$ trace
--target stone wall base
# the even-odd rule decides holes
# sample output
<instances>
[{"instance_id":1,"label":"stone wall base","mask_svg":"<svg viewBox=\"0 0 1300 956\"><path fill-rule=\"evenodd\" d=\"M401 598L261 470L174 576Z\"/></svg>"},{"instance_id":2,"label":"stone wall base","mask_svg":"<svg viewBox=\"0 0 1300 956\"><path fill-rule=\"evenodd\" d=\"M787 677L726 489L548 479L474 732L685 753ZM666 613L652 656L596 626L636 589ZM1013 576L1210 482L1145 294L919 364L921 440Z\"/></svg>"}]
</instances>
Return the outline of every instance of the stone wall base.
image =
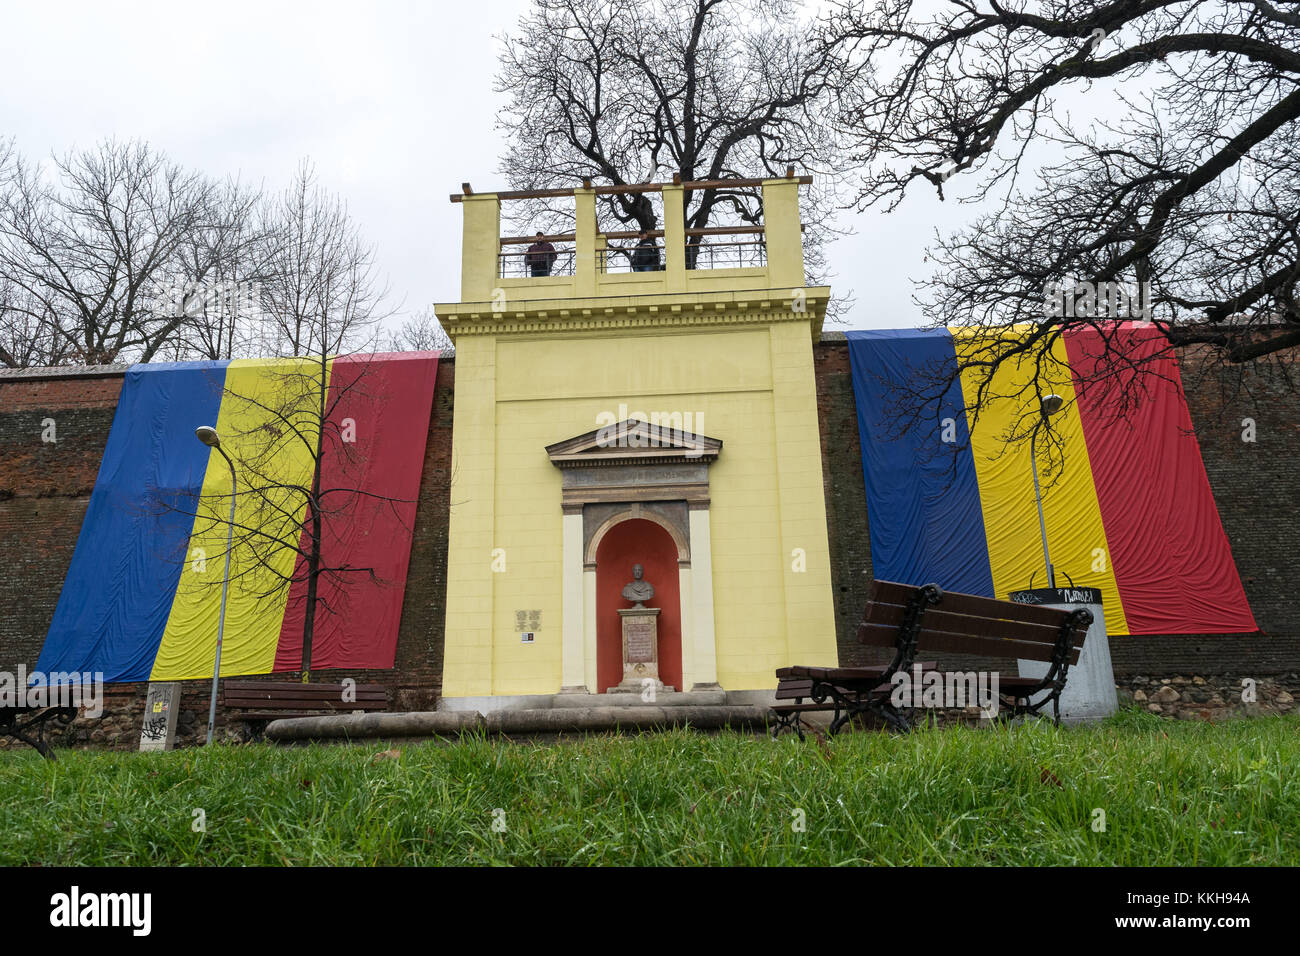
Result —
<instances>
[{"instance_id":1,"label":"stone wall base","mask_svg":"<svg viewBox=\"0 0 1300 956\"><path fill-rule=\"evenodd\" d=\"M1134 676L1121 679L1116 688L1120 706L1133 705L1154 713L1181 719L1215 721L1234 717L1270 715L1294 712L1300 695L1300 674L1291 673L1273 676L1225 675L1156 677ZM1253 700L1243 700L1243 694L1253 686Z\"/></svg>"},{"instance_id":2,"label":"stone wall base","mask_svg":"<svg viewBox=\"0 0 1300 956\"><path fill-rule=\"evenodd\" d=\"M1211 721L1297 712L1300 695L1300 672L1279 675L1252 677L1248 675L1176 675L1171 677L1123 676L1116 685L1119 707L1134 707L1175 719ZM56 747L98 750L138 750L147 684L113 686L105 695L103 716L96 719L80 716L63 731L52 731L49 738ZM208 688L196 681L184 683L177 732L176 748L202 746L206 733ZM719 713L751 707L764 709L772 700L772 691L736 691L716 694L678 694L674 703L702 705L700 714L717 707ZM253 740L255 727L218 709L215 739L226 744ZM592 696L570 701L548 695L543 709L532 699L520 698L535 723L544 710L588 710L595 703L613 706ZM979 708L930 710L931 719L939 726L982 723ZM422 700L408 710L399 706L388 716L434 709ZM26 745L3 737L0 749L26 749ZM498 697L485 713L509 710ZM439 712L471 711L478 708L439 706ZM809 715L809 724L822 725L824 715ZM1243 692L1253 686L1254 700L1243 700ZM599 720L588 721L595 728L606 716L602 706ZM369 721L383 727L380 714ZM673 710L660 700L658 708ZM549 714L545 720L564 720Z\"/></svg>"}]
</instances>

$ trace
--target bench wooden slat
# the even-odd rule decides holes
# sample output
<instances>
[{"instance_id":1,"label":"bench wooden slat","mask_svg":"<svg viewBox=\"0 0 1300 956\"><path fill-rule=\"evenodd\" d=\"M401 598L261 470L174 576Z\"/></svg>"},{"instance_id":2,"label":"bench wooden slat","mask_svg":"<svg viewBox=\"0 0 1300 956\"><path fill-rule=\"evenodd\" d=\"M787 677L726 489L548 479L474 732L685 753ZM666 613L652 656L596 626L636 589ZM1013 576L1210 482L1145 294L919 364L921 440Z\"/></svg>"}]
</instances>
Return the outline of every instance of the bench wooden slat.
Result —
<instances>
[{"instance_id":1,"label":"bench wooden slat","mask_svg":"<svg viewBox=\"0 0 1300 956\"><path fill-rule=\"evenodd\" d=\"M1050 661L1054 652L1054 646L1002 638L958 634L922 628L918 640L918 649L946 651L956 653L985 655L992 657ZM875 644L883 634L891 634L891 640L897 637L898 628L885 625L867 624L859 628L877 639L870 642ZM1078 662L1081 649L1076 646L1071 651L1069 659L1072 666Z\"/></svg>"},{"instance_id":2,"label":"bench wooden slat","mask_svg":"<svg viewBox=\"0 0 1300 956\"><path fill-rule=\"evenodd\" d=\"M248 699L282 699L288 697L295 697L309 699L328 699L341 698L343 694L343 687L338 686L316 691L288 690L271 692L236 689L224 692L224 696L233 698ZM359 698L379 699L386 697L386 690L357 690L354 695Z\"/></svg>"},{"instance_id":3,"label":"bench wooden slat","mask_svg":"<svg viewBox=\"0 0 1300 956\"><path fill-rule=\"evenodd\" d=\"M892 648L897 647L898 630L896 626L890 629L870 628L860 624L857 631L857 639L860 644Z\"/></svg>"},{"instance_id":4,"label":"bench wooden slat","mask_svg":"<svg viewBox=\"0 0 1300 956\"><path fill-rule=\"evenodd\" d=\"M887 668L885 665L865 668L851 668L816 666L809 665L805 666L797 665L791 668L792 676L799 678L810 678L830 682L868 680L883 675Z\"/></svg>"},{"instance_id":5,"label":"bench wooden slat","mask_svg":"<svg viewBox=\"0 0 1300 956\"><path fill-rule=\"evenodd\" d=\"M234 701L226 702L227 709L242 709L299 710L332 710L349 711L359 709L367 710L386 709L387 702L370 700L352 702L293 699L294 700L278 700Z\"/></svg>"},{"instance_id":6,"label":"bench wooden slat","mask_svg":"<svg viewBox=\"0 0 1300 956\"><path fill-rule=\"evenodd\" d=\"M330 686L315 690L304 690L300 688L269 691L257 689L233 688L225 692L226 696L273 699L291 696L326 699L341 696L344 689L340 686ZM386 696L386 690L381 688L369 689L356 688L354 692L357 697L365 697L376 698Z\"/></svg>"},{"instance_id":7,"label":"bench wooden slat","mask_svg":"<svg viewBox=\"0 0 1300 956\"><path fill-rule=\"evenodd\" d=\"M1052 626L1028 622L956 613L940 605L927 608L922 618L922 627L951 633L1021 640L1055 646L1062 623ZM902 605L873 602L869 607L863 623L889 626L896 629L902 624L906 610ZM1073 639L1076 645L1082 644L1083 634L1078 632Z\"/></svg>"},{"instance_id":8,"label":"bench wooden slat","mask_svg":"<svg viewBox=\"0 0 1300 956\"><path fill-rule=\"evenodd\" d=\"M305 683L294 681L277 682L273 681L241 681L228 679L223 682L222 687L233 692L254 692L272 694L282 694L288 692L301 692L311 694L323 694L339 692L343 685L339 683ZM359 693L386 693L386 686L378 684L357 684L354 689Z\"/></svg>"},{"instance_id":9,"label":"bench wooden slat","mask_svg":"<svg viewBox=\"0 0 1300 956\"><path fill-rule=\"evenodd\" d=\"M799 680L806 680L815 675L818 679L829 680L858 680L883 675L890 665L881 665L847 668L804 665L796 665L777 669L777 675L781 683ZM913 661L924 670L935 670L939 664L936 660Z\"/></svg>"},{"instance_id":10,"label":"bench wooden slat","mask_svg":"<svg viewBox=\"0 0 1300 956\"><path fill-rule=\"evenodd\" d=\"M345 687L340 683L307 683L283 681L225 680L222 689L222 704L226 708L237 712L245 720L268 720L286 717L341 713L386 711L388 707L387 688L378 684L360 684L348 689L348 700L344 699Z\"/></svg>"},{"instance_id":11,"label":"bench wooden slat","mask_svg":"<svg viewBox=\"0 0 1300 956\"><path fill-rule=\"evenodd\" d=\"M813 683L811 679L788 679L781 680L775 693L775 698L779 700L806 697L810 695Z\"/></svg>"},{"instance_id":12,"label":"bench wooden slat","mask_svg":"<svg viewBox=\"0 0 1300 956\"><path fill-rule=\"evenodd\" d=\"M223 698L223 702L228 706L240 707L247 706L281 707L288 706L331 706L369 705L386 703L386 698L370 696L360 697L355 701L347 701L338 696L330 697L252 697L237 696Z\"/></svg>"},{"instance_id":13,"label":"bench wooden slat","mask_svg":"<svg viewBox=\"0 0 1300 956\"><path fill-rule=\"evenodd\" d=\"M999 674L999 689L1003 694L1041 686L1042 680L1036 677L1023 677L1016 675L1007 675ZM922 673L938 672L946 683L948 674L971 673L954 668L940 671L928 669ZM909 677L913 672L909 671Z\"/></svg>"},{"instance_id":14,"label":"bench wooden slat","mask_svg":"<svg viewBox=\"0 0 1300 956\"><path fill-rule=\"evenodd\" d=\"M836 708L834 702L828 699L825 703L820 704L814 703L801 703L797 704L791 703L777 704L772 706L772 710L778 713L798 713L818 711L832 711Z\"/></svg>"},{"instance_id":15,"label":"bench wooden slat","mask_svg":"<svg viewBox=\"0 0 1300 956\"><path fill-rule=\"evenodd\" d=\"M1007 606L1010 602L974 595L945 591L941 603L933 608L956 613L1004 619L1011 611ZM1027 604L1013 604L1015 619L1058 628L1068 615L1068 611ZM897 605L906 605L919 588L916 586L884 581L874 581L871 601Z\"/></svg>"}]
</instances>

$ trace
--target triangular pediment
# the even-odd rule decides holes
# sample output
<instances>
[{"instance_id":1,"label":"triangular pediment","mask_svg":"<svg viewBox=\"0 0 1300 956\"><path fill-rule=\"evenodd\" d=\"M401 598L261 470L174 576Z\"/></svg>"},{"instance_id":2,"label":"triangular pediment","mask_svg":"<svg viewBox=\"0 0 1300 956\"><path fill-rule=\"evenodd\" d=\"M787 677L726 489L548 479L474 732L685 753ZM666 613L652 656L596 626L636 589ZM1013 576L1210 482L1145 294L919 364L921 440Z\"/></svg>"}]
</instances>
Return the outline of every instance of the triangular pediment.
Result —
<instances>
[{"instance_id":1,"label":"triangular pediment","mask_svg":"<svg viewBox=\"0 0 1300 956\"><path fill-rule=\"evenodd\" d=\"M722 441L689 430L690 422L675 416L672 421L661 422L656 415L650 422L632 417L545 447L552 462L561 468L620 463L663 461L713 462L722 448Z\"/></svg>"}]
</instances>

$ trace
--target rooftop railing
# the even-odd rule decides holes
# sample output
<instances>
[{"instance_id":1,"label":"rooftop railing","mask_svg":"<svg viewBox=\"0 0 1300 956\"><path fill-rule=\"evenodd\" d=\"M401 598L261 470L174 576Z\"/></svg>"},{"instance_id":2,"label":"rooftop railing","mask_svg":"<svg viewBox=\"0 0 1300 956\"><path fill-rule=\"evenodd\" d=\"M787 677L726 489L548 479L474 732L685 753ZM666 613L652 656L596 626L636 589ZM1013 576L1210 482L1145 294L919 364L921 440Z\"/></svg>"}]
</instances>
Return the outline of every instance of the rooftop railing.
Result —
<instances>
[{"instance_id":1,"label":"rooftop railing","mask_svg":"<svg viewBox=\"0 0 1300 956\"><path fill-rule=\"evenodd\" d=\"M572 276L576 274L576 250L574 235L543 237L554 248L550 251L531 252L525 244L532 245L543 240L533 237L524 238L502 237L499 258L498 278L518 278L554 276Z\"/></svg>"},{"instance_id":2,"label":"rooftop railing","mask_svg":"<svg viewBox=\"0 0 1300 956\"><path fill-rule=\"evenodd\" d=\"M688 270L760 268L767 264L766 243L762 226L714 227L685 230L685 263ZM552 276L575 276L577 264L576 238L574 234L555 234L539 236L500 238L498 278L540 278ZM618 231L599 234L596 252L596 271L602 275L640 271L662 271L665 267L664 230L656 230L648 234L654 242L653 250L638 253L639 231ZM550 250L531 250L532 246L544 242L550 246Z\"/></svg>"},{"instance_id":3,"label":"rooftop railing","mask_svg":"<svg viewBox=\"0 0 1300 956\"><path fill-rule=\"evenodd\" d=\"M618 296L633 294L711 294L732 289L788 289L805 285L798 190L811 179L790 173L784 178L665 183L497 193L475 193L466 183L456 201L465 206L461 285L463 302L498 301L505 288L511 301ZM761 193L762 221L755 224L687 228L686 198L692 190L721 191L740 188ZM640 234L634 229L600 231L598 200L603 194L648 192L662 192L661 227L652 233L654 247L637 250ZM502 201L573 196L573 224L571 232L512 236L501 236ZM626 273L646 273L636 282Z\"/></svg>"}]
</instances>

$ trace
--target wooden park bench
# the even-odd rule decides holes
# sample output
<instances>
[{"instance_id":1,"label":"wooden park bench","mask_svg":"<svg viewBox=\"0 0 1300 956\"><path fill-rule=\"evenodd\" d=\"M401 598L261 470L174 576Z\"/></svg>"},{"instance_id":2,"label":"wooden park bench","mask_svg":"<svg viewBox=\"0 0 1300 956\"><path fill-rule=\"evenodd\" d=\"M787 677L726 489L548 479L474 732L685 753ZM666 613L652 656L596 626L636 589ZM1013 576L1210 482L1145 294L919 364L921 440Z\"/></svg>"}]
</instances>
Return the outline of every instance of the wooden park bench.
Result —
<instances>
[{"instance_id":1,"label":"wooden park bench","mask_svg":"<svg viewBox=\"0 0 1300 956\"><path fill-rule=\"evenodd\" d=\"M33 707L23 704L15 706L0 706L0 736L7 736L28 744L49 761L56 759L53 750L46 739L46 731L51 723L67 725L78 716L77 707Z\"/></svg>"},{"instance_id":2,"label":"wooden park bench","mask_svg":"<svg viewBox=\"0 0 1300 956\"><path fill-rule=\"evenodd\" d=\"M877 580L857 633L859 643L894 648L894 656L889 664L863 668L796 666L778 669L778 702L773 708L777 735L783 727L796 730L802 739L800 716L810 710L829 710L835 713L828 731L833 734L860 714L874 713L893 729L905 731L911 728L905 714L890 701L894 675L902 671L914 676L917 651L954 653L1047 662L1048 668L1042 678L999 675L999 714L1006 718L1035 715L1050 701L1059 724L1059 696L1066 684L1069 667L1077 663L1093 616L1086 608L1061 610L945 591L932 584L919 587Z\"/></svg>"},{"instance_id":3,"label":"wooden park bench","mask_svg":"<svg viewBox=\"0 0 1300 956\"><path fill-rule=\"evenodd\" d=\"M839 683L834 685L834 693L828 693L829 687L815 693L816 683L812 677L794 675L795 667L777 668L778 686L775 693L776 704L772 708L775 719L773 730L774 738L784 729L793 730L803 739L804 714L824 712L833 714L832 725L836 724L845 708L845 701L856 701L859 696L868 693L878 696L887 696L891 689L891 684L879 682L887 669L887 664L866 667L833 669L846 677ZM938 665L936 661L917 662L924 671L932 671ZM802 672L810 668L798 668Z\"/></svg>"},{"instance_id":4,"label":"wooden park bench","mask_svg":"<svg viewBox=\"0 0 1300 956\"><path fill-rule=\"evenodd\" d=\"M345 686L341 683L305 683L285 681L241 680L225 679L222 685L222 707L250 724L255 733L259 733L270 720L287 718L351 713L355 711L382 712L388 709L386 687L378 684L355 684L354 699L344 700Z\"/></svg>"}]
</instances>

